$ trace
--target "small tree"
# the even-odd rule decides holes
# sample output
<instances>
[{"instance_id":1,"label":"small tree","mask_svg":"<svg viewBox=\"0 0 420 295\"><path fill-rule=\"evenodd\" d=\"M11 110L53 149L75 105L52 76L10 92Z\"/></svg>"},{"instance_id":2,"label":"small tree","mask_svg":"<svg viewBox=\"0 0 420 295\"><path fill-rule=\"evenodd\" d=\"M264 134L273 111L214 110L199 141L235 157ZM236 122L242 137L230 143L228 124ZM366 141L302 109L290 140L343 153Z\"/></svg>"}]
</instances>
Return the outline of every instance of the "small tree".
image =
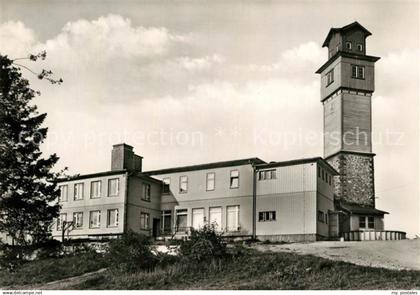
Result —
<instances>
[{"instance_id":1,"label":"small tree","mask_svg":"<svg viewBox=\"0 0 420 295\"><path fill-rule=\"evenodd\" d=\"M132 231L128 231L119 238L110 242L108 256L112 266L115 270L133 272L140 270L153 270L158 262L158 257L153 254L150 248L151 243L150 238L144 235L136 233Z\"/></svg>"},{"instance_id":2,"label":"small tree","mask_svg":"<svg viewBox=\"0 0 420 295\"><path fill-rule=\"evenodd\" d=\"M63 82L50 77L52 72L43 70L38 74L34 72L24 65L20 65L6 56L0 55L0 232L8 234L14 241L15 245L24 246L34 245L44 242L50 234L50 227L54 218L58 216L59 206L56 200L59 194L55 184L50 181L59 175L50 171L59 159L55 153L44 159L40 150L40 146L46 137L48 128L42 126L46 117L45 113L41 114L37 112L37 107L30 104L32 99L40 93L30 89L28 80L22 77L21 68L24 68L37 75L38 79L45 79L54 84ZM38 58L45 59L45 51L38 55L31 55L25 58L35 62Z\"/></svg>"},{"instance_id":3,"label":"small tree","mask_svg":"<svg viewBox=\"0 0 420 295\"><path fill-rule=\"evenodd\" d=\"M197 230L193 229L190 236L188 240L182 242L180 249L181 254L185 257L195 262L199 262L203 261L216 259L221 258L225 258L228 256L226 244L223 239L222 233L218 233L216 229L214 224L206 224L201 228Z\"/></svg>"}]
</instances>

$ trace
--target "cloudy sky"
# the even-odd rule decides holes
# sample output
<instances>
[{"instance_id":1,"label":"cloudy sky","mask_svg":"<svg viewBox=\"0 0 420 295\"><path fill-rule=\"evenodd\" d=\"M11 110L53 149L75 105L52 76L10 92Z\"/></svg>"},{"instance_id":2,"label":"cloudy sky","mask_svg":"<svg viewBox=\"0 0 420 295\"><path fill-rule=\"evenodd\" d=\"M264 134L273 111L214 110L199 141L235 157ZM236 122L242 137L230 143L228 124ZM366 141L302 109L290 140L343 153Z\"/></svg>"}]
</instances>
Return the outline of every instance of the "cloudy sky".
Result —
<instances>
[{"instance_id":1,"label":"cloudy sky","mask_svg":"<svg viewBox=\"0 0 420 295\"><path fill-rule=\"evenodd\" d=\"M319 76L314 73L327 59L327 51L321 45L330 27L340 27L357 20L374 34L367 41L368 54L382 57L376 64L376 89L373 99L373 121L377 207L391 213L386 219L386 228L404 230L412 235L420 234L419 223L419 7L419 1L114 1L12 1L0 0L0 53L15 57L24 57L30 52L47 50L47 60L36 64L24 63L34 69L48 68L65 81L59 86L36 80L29 72L24 74L42 94L35 101L41 112L48 112L49 137L42 148L47 153L56 152L61 158L57 168L68 166L71 173L85 173L109 170L111 144L123 142L133 145L136 152L144 157L144 169L152 169L257 156L267 161L277 161L322 155L322 106L319 100Z\"/></svg>"}]
</instances>

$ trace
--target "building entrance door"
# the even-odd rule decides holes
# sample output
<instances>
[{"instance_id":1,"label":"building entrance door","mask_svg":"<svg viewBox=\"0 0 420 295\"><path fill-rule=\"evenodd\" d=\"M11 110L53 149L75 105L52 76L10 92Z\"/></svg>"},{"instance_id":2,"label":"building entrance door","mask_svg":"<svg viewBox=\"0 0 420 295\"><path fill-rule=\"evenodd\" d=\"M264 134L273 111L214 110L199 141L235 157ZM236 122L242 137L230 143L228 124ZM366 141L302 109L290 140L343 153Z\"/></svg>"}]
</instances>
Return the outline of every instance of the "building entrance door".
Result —
<instances>
[{"instance_id":1,"label":"building entrance door","mask_svg":"<svg viewBox=\"0 0 420 295\"><path fill-rule=\"evenodd\" d=\"M154 218L153 219L153 224L152 233L154 238L155 238L159 235L160 229L160 219Z\"/></svg>"}]
</instances>

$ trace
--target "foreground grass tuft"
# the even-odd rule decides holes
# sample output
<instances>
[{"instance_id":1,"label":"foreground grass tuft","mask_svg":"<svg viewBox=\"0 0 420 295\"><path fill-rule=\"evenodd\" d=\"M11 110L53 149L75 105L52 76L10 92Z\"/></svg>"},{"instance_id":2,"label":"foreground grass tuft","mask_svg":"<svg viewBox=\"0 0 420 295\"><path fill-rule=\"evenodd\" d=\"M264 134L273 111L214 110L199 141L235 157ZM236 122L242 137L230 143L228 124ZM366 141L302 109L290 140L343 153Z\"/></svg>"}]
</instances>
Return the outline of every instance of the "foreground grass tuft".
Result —
<instances>
[{"instance_id":1,"label":"foreground grass tuft","mask_svg":"<svg viewBox=\"0 0 420 295\"><path fill-rule=\"evenodd\" d=\"M418 289L420 285L420 271L399 271L359 266L348 263L334 261L312 256L305 256L287 253L260 253L257 252L229 260L215 260L209 263L189 264L178 262L163 269L157 269L152 272L139 272L131 274L112 271L96 275L77 285L73 285L70 289L204 289L344 289Z\"/></svg>"},{"instance_id":2,"label":"foreground grass tuft","mask_svg":"<svg viewBox=\"0 0 420 295\"><path fill-rule=\"evenodd\" d=\"M105 272L92 275L65 286L68 289L165 289L226 289L230 290L243 289L349 289L420 289L420 271L401 271L359 266L345 262L333 261L318 257L307 255L300 255L289 253L261 253L256 251L248 250L239 255L224 259L216 259L200 262L189 262L184 259L174 259L171 263L156 267L154 271L140 271L131 273L110 267ZM11 288L18 286L43 283L80 275L84 273L90 272L109 266L109 262L102 256L92 253L87 253L61 258L52 258L26 263L18 272L11 274L4 270L0 272L0 287Z\"/></svg>"},{"instance_id":3,"label":"foreground grass tuft","mask_svg":"<svg viewBox=\"0 0 420 295\"><path fill-rule=\"evenodd\" d=\"M16 286L44 283L71 277L81 275L85 273L95 271L108 266L108 262L100 255L95 253L85 253L81 254L59 258L50 258L24 263L16 272L11 273L6 270L0 270L0 287L3 288L7 287L12 288Z\"/></svg>"}]
</instances>

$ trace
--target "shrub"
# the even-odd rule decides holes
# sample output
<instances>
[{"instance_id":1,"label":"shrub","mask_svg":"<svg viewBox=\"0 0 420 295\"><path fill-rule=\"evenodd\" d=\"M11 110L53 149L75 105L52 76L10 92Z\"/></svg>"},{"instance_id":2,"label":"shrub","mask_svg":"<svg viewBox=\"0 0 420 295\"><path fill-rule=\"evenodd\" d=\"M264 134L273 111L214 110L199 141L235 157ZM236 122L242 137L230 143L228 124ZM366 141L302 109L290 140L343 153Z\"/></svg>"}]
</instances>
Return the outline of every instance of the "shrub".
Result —
<instances>
[{"instance_id":1,"label":"shrub","mask_svg":"<svg viewBox=\"0 0 420 295\"><path fill-rule=\"evenodd\" d=\"M37 251L37 259L49 258L51 257L52 258L61 256L62 251L63 249L62 244L59 240L50 239L39 245L39 247Z\"/></svg>"},{"instance_id":2,"label":"shrub","mask_svg":"<svg viewBox=\"0 0 420 295\"><path fill-rule=\"evenodd\" d=\"M8 271L14 272L17 267L29 261L42 259L49 257L58 257L62 251L61 242L51 239L50 239L38 244L28 245L11 245L0 243L0 268L10 270Z\"/></svg>"},{"instance_id":3,"label":"shrub","mask_svg":"<svg viewBox=\"0 0 420 295\"><path fill-rule=\"evenodd\" d=\"M214 225L205 225L197 231L193 229L189 238L189 239L181 243L180 251L181 255L191 261L198 262L210 260L217 258L225 258L228 256L226 244L223 240L222 233L217 232Z\"/></svg>"},{"instance_id":4,"label":"shrub","mask_svg":"<svg viewBox=\"0 0 420 295\"><path fill-rule=\"evenodd\" d=\"M111 267L117 270L122 271L134 272L140 270L152 271L158 262L158 258L152 253L150 247L151 243L149 237L129 231L120 238L110 242L108 256Z\"/></svg>"}]
</instances>

